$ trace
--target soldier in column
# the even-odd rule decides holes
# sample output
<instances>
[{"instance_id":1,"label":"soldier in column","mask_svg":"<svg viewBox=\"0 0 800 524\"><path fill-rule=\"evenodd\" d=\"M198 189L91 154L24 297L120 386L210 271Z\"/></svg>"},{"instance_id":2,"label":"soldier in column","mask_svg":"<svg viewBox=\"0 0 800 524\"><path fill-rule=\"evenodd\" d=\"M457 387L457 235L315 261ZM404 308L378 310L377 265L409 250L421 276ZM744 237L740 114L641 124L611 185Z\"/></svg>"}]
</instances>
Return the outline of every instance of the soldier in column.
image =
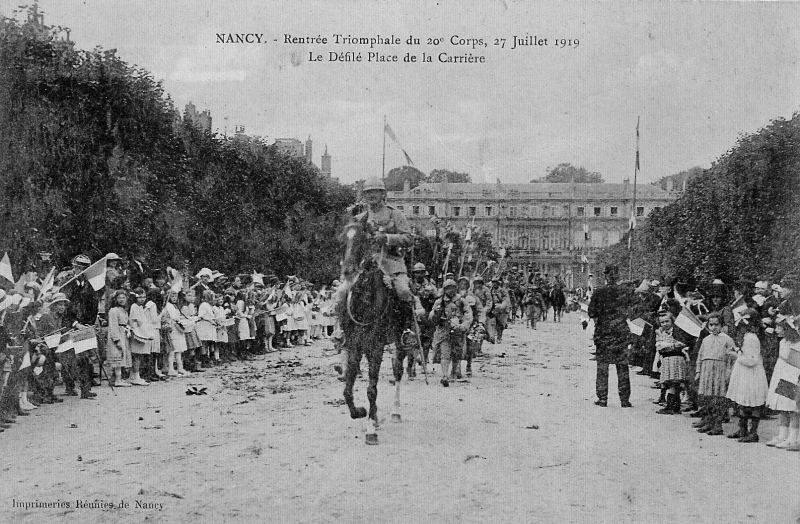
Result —
<instances>
[{"instance_id":1,"label":"soldier in column","mask_svg":"<svg viewBox=\"0 0 800 524\"><path fill-rule=\"evenodd\" d=\"M510 299L507 290L504 288L503 283L499 277L492 278L492 287L491 291L492 301L492 306L487 316L491 318L494 325L494 340L498 343L502 343L502 334L507 325L510 306Z\"/></svg>"},{"instance_id":2,"label":"soldier in column","mask_svg":"<svg viewBox=\"0 0 800 524\"><path fill-rule=\"evenodd\" d=\"M466 333L472 322L472 314L470 306L457 294L457 283L451 279L447 279L443 285L443 295L437 299L429 315L430 321L436 324L433 340L433 348L441 350L441 384L445 387L449 387L451 353L460 355L465 344Z\"/></svg>"},{"instance_id":3,"label":"soldier in column","mask_svg":"<svg viewBox=\"0 0 800 524\"><path fill-rule=\"evenodd\" d=\"M588 315L595 321L594 341L596 348L597 371L596 378L596 393L598 398L594 404L603 407L607 407L608 391L609 365L614 364L617 370L618 390L622 407L631 407L630 398L630 382L627 352L630 331L627 322L631 300L631 290L617 284L619 273L617 266L611 264L605 268L606 285L595 289L588 308Z\"/></svg>"},{"instance_id":4,"label":"soldier in column","mask_svg":"<svg viewBox=\"0 0 800 524\"><path fill-rule=\"evenodd\" d=\"M428 320L428 316L438 295L438 291L436 287L428 277L428 272L425 265L419 262L414 264L412 274L413 278L410 285L412 293L417 297L425 311L425 318L419 322L420 333L419 333L422 345L423 359L427 362L433 334L435 326ZM414 369L410 366L409 373Z\"/></svg>"}]
</instances>

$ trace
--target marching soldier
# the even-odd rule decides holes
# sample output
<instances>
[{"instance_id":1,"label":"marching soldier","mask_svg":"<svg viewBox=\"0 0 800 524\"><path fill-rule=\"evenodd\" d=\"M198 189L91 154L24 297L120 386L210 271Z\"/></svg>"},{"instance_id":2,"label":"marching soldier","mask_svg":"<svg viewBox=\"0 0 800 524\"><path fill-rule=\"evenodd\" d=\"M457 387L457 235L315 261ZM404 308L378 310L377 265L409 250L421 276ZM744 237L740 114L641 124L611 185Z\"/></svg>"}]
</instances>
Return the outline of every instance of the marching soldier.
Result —
<instances>
[{"instance_id":1,"label":"marching soldier","mask_svg":"<svg viewBox=\"0 0 800 524\"><path fill-rule=\"evenodd\" d=\"M419 333L422 346L423 358L427 361L431 345L433 333L435 325L428 321L428 315L432 309L438 295L438 291L435 285L428 277L428 273L424 264L418 262L414 265L412 273L413 279L410 285L411 291L418 299L425 311L424 319L419 323L420 333Z\"/></svg>"},{"instance_id":2,"label":"marching soldier","mask_svg":"<svg viewBox=\"0 0 800 524\"><path fill-rule=\"evenodd\" d=\"M435 323L436 327L433 338L433 348L441 350L441 371L442 375L441 384L445 387L449 387L450 365L451 355L460 355L465 345L466 333L472 323L472 310L465 300L457 295L457 283L451 279L444 281L442 296L435 303L429 315L430 322Z\"/></svg>"},{"instance_id":3,"label":"marching soldier","mask_svg":"<svg viewBox=\"0 0 800 524\"><path fill-rule=\"evenodd\" d=\"M502 342L502 335L503 331L506 327L508 319L508 314L510 307L510 299L507 290L503 288L503 283L499 277L492 278L492 290L491 288L492 306L488 313L488 317L492 319L495 327L495 342L499 343Z\"/></svg>"},{"instance_id":4,"label":"marching soldier","mask_svg":"<svg viewBox=\"0 0 800 524\"><path fill-rule=\"evenodd\" d=\"M607 407L609 364L615 364L617 370L618 390L622 407L632 407L629 401L630 393L630 379L626 352L630 337L630 332L627 322L632 292L627 288L617 284L619 272L617 266L611 265L605 268L606 285L595 289L588 308L588 314L595 322L594 340L596 347L597 372L596 379L596 391L598 399L595 404L602 407Z\"/></svg>"}]
</instances>

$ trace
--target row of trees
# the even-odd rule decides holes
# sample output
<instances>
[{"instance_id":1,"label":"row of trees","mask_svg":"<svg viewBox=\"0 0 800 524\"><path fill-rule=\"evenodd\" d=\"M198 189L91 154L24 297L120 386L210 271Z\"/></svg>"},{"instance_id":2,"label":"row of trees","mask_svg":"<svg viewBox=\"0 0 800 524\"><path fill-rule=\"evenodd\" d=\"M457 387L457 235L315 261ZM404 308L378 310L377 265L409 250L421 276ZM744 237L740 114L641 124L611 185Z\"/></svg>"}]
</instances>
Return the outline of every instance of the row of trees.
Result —
<instances>
[{"instance_id":1,"label":"row of trees","mask_svg":"<svg viewBox=\"0 0 800 524\"><path fill-rule=\"evenodd\" d=\"M386 176L385 183L388 191L402 191L407 180L411 189L423 183L437 183L445 180L451 183L472 183L470 174L440 169L433 170L427 175L412 166L403 166L391 169ZM551 182L556 183L603 183L604 179L599 172L590 171L581 166L575 166L569 163L561 163L554 167L548 167L546 175L540 178L530 180L531 183Z\"/></svg>"},{"instance_id":2,"label":"row of trees","mask_svg":"<svg viewBox=\"0 0 800 524\"><path fill-rule=\"evenodd\" d=\"M728 283L740 278L755 279L778 276L797 271L800 258L800 113L789 119L776 119L759 131L740 138L734 147L723 155L707 170L690 178L684 193L677 201L658 212L653 212L641 229L635 231L632 249L633 274L638 276L681 275L704 279L721 278ZM626 236L620 243L609 248L600 259L602 264L613 262L627 269L629 261Z\"/></svg>"},{"instance_id":3,"label":"row of trees","mask_svg":"<svg viewBox=\"0 0 800 524\"><path fill-rule=\"evenodd\" d=\"M257 139L227 139L201 132L180 116L170 98L148 71L123 62L113 50L79 50L34 18L23 23L5 17L0 20L0 226L0 251L11 251L15 265L31 262L37 251L51 251L61 263L80 251L96 257L107 252L136 255L153 267L180 265L185 260L225 271L267 269L283 274L296 272L310 279L329 281L339 273L335 253L343 212L356 196L352 190L320 176L317 170L300 159L283 156Z\"/></svg>"}]
</instances>

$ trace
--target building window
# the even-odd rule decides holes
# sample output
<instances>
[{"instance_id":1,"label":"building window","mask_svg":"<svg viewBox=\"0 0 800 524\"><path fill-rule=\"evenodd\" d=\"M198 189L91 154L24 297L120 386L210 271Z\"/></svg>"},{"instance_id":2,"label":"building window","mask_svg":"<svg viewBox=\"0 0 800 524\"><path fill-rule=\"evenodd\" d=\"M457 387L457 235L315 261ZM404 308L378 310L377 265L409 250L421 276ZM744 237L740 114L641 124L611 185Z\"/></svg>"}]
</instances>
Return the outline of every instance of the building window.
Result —
<instances>
[{"instance_id":1,"label":"building window","mask_svg":"<svg viewBox=\"0 0 800 524\"><path fill-rule=\"evenodd\" d=\"M509 209L509 216L513 217L517 216L517 207L513 206L512 205Z\"/></svg>"},{"instance_id":2,"label":"building window","mask_svg":"<svg viewBox=\"0 0 800 524\"><path fill-rule=\"evenodd\" d=\"M456 206L455 206L452 208L453 212L453 216L455 217L459 217L460 215L460 207Z\"/></svg>"},{"instance_id":3,"label":"building window","mask_svg":"<svg viewBox=\"0 0 800 524\"><path fill-rule=\"evenodd\" d=\"M433 216L436 214L435 207L436 206L428 206L428 214L429 216Z\"/></svg>"},{"instance_id":4,"label":"building window","mask_svg":"<svg viewBox=\"0 0 800 524\"><path fill-rule=\"evenodd\" d=\"M419 215L420 213L420 206L416 205L412 207L412 211L413 215Z\"/></svg>"},{"instance_id":5,"label":"building window","mask_svg":"<svg viewBox=\"0 0 800 524\"><path fill-rule=\"evenodd\" d=\"M610 214L613 218L614 217L618 216L618 207L614 206L613 205L610 209Z\"/></svg>"},{"instance_id":6,"label":"building window","mask_svg":"<svg viewBox=\"0 0 800 524\"><path fill-rule=\"evenodd\" d=\"M550 212L550 210L549 206L543 206L542 209L542 217L546 217L549 216Z\"/></svg>"},{"instance_id":7,"label":"building window","mask_svg":"<svg viewBox=\"0 0 800 524\"><path fill-rule=\"evenodd\" d=\"M485 209L486 213L486 216L492 216L492 212L493 208L491 206L487 206Z\"/></svg>"},{"instance_id":8,"label":"building window","mask_svg":"<svg viewBox=\"0 0 800 524\"><path fill-rule=\"evenodd\" d=\"M404 210L404 206L400 205L398 206L396 206L396 208L397 210L402 211Z\"/></svg>"},{"instance_id":9,"label":"building window","mask_svg":"<svg viewBox=\"0 0 800 524\"><path fill-rule=\"evenodd\" d=\"M585 215L585 209L583 206L579 206L578 208L577 206L577 216L580 217L586 216Z\"/></svg>"},{"instance_id":10,"label":"building window","mask_svg":"<svg viewBox=\"0 0 800 524\"><path fill-rule=\"evenodd\" d=\"M476 216L476 207L469 207L469 216Z\"/></svg>"},{"instance_id":11,"label":"building window","mask_svg":"<svg viewBox=\"0 0 800 524\"><path fill-rule=\"evenodd\" d=\"M601 215L601 207L594 207L593 210L593 215L596 217L600 217Z\"/></svg>"},{"instance_id":12,"label":"building window","mask_svg":"<svg viewBox=\"0 0 800 524\"><path fill-rule=\"evenodd\" d=\"M640 206L639 205L636 209L636 216L640 217L643 216L644 216L644 207Z\"/></svg>"}]
</instances>

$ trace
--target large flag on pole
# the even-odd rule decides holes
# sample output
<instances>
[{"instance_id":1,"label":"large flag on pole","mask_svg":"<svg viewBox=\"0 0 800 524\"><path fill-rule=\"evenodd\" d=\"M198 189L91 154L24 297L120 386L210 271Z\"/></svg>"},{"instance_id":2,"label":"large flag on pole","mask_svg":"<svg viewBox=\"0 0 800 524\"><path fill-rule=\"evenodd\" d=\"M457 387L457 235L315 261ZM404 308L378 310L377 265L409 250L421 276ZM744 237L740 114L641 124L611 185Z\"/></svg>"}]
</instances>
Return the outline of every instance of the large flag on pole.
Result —
<instances>
[{"instance_id":1,"label":"large flag on pole","mask_svg":"<svg viewBox=\"0 0 800 524\"><path fill-rule=\"evenodd\" d=\"M384 130L385 134L396 143L396 144L400 149L405 157L406 161L409 165L414 166L414 163L399 142L395 134L387 122L385 125Z\"/></svg>"},{"instance_id":2,"label":"large flag on pole","mask_svg":"<svg viewBox=\"0 0 800 524\"><path fill-rule=\"evenodd\" d=\"M0 276L4 277L11 283L15 282L13 277L12 270L9 257L7 251L3 257L0 261Z\"/></svg>"},{"instance_id":3,"label":"large flag on pole","mask_svg":"<svg viewBox=\"0 0 800 524\"><path fill-rule=\"evenodd\" d=\"M106 257L105 256L84 270L83 274L94 290L98 291L105 286L107 263Z\"/></svg>"}]
</instances>

